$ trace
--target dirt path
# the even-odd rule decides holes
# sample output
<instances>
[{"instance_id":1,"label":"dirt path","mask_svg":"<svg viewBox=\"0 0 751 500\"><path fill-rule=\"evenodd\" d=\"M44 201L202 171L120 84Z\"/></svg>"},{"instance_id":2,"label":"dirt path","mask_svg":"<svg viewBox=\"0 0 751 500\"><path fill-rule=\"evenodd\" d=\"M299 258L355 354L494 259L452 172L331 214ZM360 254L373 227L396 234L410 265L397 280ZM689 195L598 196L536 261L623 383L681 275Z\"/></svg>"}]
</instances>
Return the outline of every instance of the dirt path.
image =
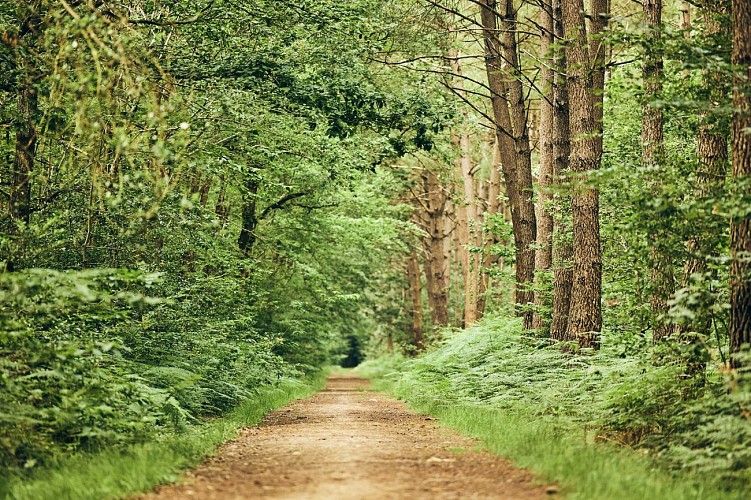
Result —
<instances>
[{"instance_id":1,"label":"dirt path","mask_svg":"<svg viewBox=\"0 0 751 500\"><path fill-rule=\"evenodd\" d=\"M545 488L533 485L529 473L514 468L506 461L486 453L473 451L476 442L439 427L432 419L411 412L400 402L367 390L368 381L352 376L335 376L330 379L324 391L268 415L261 426L245 429L237 439L223 446L216 455L187 475L185 483L163 487L144 499L343 499L438 499L461 498L539 499L546 497Z\"/></svg>"}]
</instances>

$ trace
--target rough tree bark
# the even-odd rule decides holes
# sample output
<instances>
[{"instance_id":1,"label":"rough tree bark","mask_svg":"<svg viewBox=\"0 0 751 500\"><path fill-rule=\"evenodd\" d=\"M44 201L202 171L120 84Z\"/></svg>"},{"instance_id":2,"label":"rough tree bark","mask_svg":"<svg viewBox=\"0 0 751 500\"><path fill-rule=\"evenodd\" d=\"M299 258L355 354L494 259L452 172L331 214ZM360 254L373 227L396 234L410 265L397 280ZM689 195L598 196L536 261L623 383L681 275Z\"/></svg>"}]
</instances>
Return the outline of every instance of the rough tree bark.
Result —
<instances>
[{"instance_id":1,"label":"rough tree bark","mask_svg":"<svg viewBox=\"0 0 751 500\"><path fill-rule=\"evenodd\" d=\"M538 309L533 316L532 328L539 329L543 327L544 322L539 310L545 303L547 293L541 289L540 277L552 267L552 239L554 222L551 204L552 196L550 189L554 168L555 155L553 139L554 119L554 90L553 50L555 25L553 7L550 1L545 0L540 11L540 19L541 35L540 54L544 61L541 71L541 90L543 95L540 102L539 145L539 159L540 165L536 213L537 231L535 261L535 276L537 284L535 294L535 303Z\"/></svg>"},{"instance_id":2,"label":"rough tree bark","mask_svg":"<svg viewBox=\"0 0 751 500\"><path fill-rule=\"evenodd\" d=\"M536 223L533 196L530 149L524 91L522 87L517 42L517 12L514 8L512 0L481 0L481 18L485 48L486 71L491 95L491 101L501 157L502 168L512 214L512 221L516 251L516 280L515 301L518 307L518 314L524 317L523 326L528 330L532 325L532 310L528 307L534 300L531 288L534 278ZM500 5L501 11L496 10Z\"/></svg>"},{"instance_id":3,"label":"rough tree bark","mask_svg":"<svg viewBox=\"0 0 751 500\"><path fill-rule=\"evenodd\" d=\"M570 221L568 219L571 207L570 195L558 191L555 202L554 243L553 309L550 330L551 338L557 340L572 340L567 337L573 275L572 261L573 253ZM554 171L553 180L559 187L569 170L570 141L569 122L568 91L566 68L565 51L557 49L554 54L554 115L553 119ZM561 0L554 0L554 16L556 38L558 42L563 39L562 10Z\"/></svg>"},{"instance_id":4,"label":"rough tree bark","mask_svg":"<svg viewBox=\"0 0 751 500\"><path fill-rule=\"evenodd\" d=\"M449 292L450 230L447 230L446 212L448 200L445 190L437 174L427 169L422 173L422 179L424 198L424 210L425 228L427 235L424 241L425 257L424 261L426 280L426 286L433 327L449 325Z\"/></svg>"},{"instance_id":5,"label":"rough tree bark","mask_svg":"<svg viewBox=\"0 0 751 500\"><path fill-rule=\"evenodd\" d=\"M563 0L562 5L563 23L566 42L566 51L569 99L571 144L570 167L575 175L575 184L572 202L574 279L572 289L569 323L567 336L576 339L583 348L599 348L599 334L602 324L601 299L602 277L602 262L599 220L599 191L587 185L588 173L599 168L601 160L601 104L598 112L598 105L603 97L596 92L603 87L604 72L594 70L604 47L594 36L600 33L604 24L601 14L606 13L600 0L592 1L591 33L587 33L583 0Z\"/></svg>"},{"instance_id":6,"label":"rough tree bark","mask_svg":"<svg viewBox=\"0 0 751 500\"><path fill-rule=\"evenodd\" d=\"M732 172L734 181L740 184L738 196L751 196L751 189L747 184L751 178L751 102L751 16L751 3L746 0L732 0L733 46L732 61L737 70L733 79L732 152ZM751 343L751 217L746 209L744 213L733 215L730 224L730 253L731 257L730 272L730 286L731 290L729 331L731 352L736 353Z\"/></svg>"}]
</instances>

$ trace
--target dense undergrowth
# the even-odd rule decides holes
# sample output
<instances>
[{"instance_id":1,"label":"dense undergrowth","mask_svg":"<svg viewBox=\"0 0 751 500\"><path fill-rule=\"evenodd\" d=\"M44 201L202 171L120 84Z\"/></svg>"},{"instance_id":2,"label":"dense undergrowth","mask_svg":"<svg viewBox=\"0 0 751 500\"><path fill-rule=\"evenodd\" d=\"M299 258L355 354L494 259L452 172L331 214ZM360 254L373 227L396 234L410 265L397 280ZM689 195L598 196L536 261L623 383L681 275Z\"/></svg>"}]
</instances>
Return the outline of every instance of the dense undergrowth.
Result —
<instances>
[{"instance_id":1,"label":"dense undergrowth","mask_svg":"<svg viewBox=\"0 0 751 500\"><path fill-rule=\"evenodd\" d=\"M60 457L46 468L36 472L26 478L16 478L0 485L0 497L35 500L67 498L85 499L121 498L131 494L149 490L158 484L173 482L178 478L181 471L197 463L204 457L212 453L218 445L236 436L238 428L258 423L266 412L284 405L291 400L304 397L322 388L325 378L323 372L304 381L285 379L274 385L262 388L225 416L199 426L188 426L179 433L163 434L152 441L120 448L111 448L95 454L80 454L69 457Z\"/></svg>"},{"instance_id":2,"label":"dense undergrowth","mask_svg":"<svg viewBox=\"0 0 751 500\"><path fill-rule=\"evenodd\" d=\"M282 377L299 376L304 373L274 352L274 340L249 325L252 317L242 306L228 303L237 294L236 283L214 283L213 293L190 292L178 295L171 280L135 271L99 270L64 272L37 269L2 275L0 319L0 364L0 467L8 474L19 474L55 459L56 455L148 440L160 434L177 432L208 417L221 415ZM179 286L208 287L212 278L185 276ZM204 313L199 315L186 312L199 307Z\"/></svg>"},{"instance_id":3,"label":"dense undergrowth","mask_svg":"<svg viewBox=\"0 0 751 500\"><path fill-rule=\"evenodd\" d=\"M413 360L397 355L367 361L359 370L419 409L437 415L444 422L481 438L491 448L551 480L559 481L577 498L745 498L751 478L751 421L748 417L749 386L739 375L710 367L704 387L683 376L685 368L666 352L657 349L649 356L630 354L615 335L603 335L603 350L589 355L569 355L545 339L519 335L522 326L515 320L494 317L467 331L450 334L440 347Z\"/></svg>"}]
</instances>

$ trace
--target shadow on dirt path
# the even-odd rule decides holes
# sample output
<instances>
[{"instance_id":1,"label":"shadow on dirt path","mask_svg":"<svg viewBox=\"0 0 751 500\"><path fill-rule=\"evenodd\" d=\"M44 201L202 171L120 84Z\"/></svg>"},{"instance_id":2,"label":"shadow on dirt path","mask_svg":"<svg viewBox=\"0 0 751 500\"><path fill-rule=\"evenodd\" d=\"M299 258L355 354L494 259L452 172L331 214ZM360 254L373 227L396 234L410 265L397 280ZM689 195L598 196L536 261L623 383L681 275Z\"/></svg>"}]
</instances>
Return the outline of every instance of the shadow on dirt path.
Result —
<instances>
[{"instance_id":1,"label":"shadow on dirt path","mask_svg":"<svg viewBox=\"0 0 751 500\"><path fill-rule=\"evenodd\" d=\"M408 410L404 404L379 393L370 392L368 381L352 375L338 375L330 378L324 391L269 414L260 426L244 429L237 439L222 446L216 455L188 474L182 484L166 486L141 498L166 500L191 498L202 499L461 499L497 498L502 499L537 499L546 497L544 488L534 485L528 472L514 468L506 461L487 453L474 451L477 443L439 426L431 419Z\"/></svg>"}]
</instances>

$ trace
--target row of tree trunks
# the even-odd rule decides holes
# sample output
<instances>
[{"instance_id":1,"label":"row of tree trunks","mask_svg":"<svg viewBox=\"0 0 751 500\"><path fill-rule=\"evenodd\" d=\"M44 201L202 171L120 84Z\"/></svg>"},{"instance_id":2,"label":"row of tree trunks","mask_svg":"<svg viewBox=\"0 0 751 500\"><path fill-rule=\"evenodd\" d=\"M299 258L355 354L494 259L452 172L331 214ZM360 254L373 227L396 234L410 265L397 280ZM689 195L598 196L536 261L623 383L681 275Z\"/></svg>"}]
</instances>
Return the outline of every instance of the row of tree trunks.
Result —
<instances>
[{"instance_id":1,"label":"row of tree trunks","mask_svg":"<svg viewBox=\"0 0 751 500\"><path fill-rule=\"evenodd\" d=\"M504 188L500 173L500 159L494 133L491 139L458 131L452 138L457 155L453 171L435 172L441 168L429 162L424 162L409 198L413 208L412 222L424 231L424 235L420 240L421 251L406 253L404 266L406 279L405 302L410 320L406 326L416 353L424 346L425 325L422 300L423 293L427 297L431 326L438 327L453 324L457 326L469 327L482 317L486 305L490 276L485 271L498 263L498 257L489 250L490 246L500 242L496 233L483 231L484 225L498 215L509 221L510 215L502 198ZM455 288L457 296L452 297L449 286L452 264L461 274L463 286ZM481 154L483 161L490 161L490 170L486 178L480 177L480 163L473 154ZM424 273L419 273L421 261ZM478 141L477 147L472 146L474 140Z\"/></svg>"},{"instance_id":2,"label":"row of tree trunks","mask_svg":"<svg viewBox=\"0 0 751 500\"><path fill-rule=\"evenodd\" d=\"M518 50L517 11L512 0L480 0L480 17L485 53L485 64L500 165L510 210L516 254L515 302L525 329L543 327L542 315L533 313L532 305L545 306L542 294L534 295L535 268L543 273L553 268L553 288L551 337L562 340L577 340L582 347L598 348L601 323L601 294L602 268L600 247L598 191L588 185L589 172L599 168L602 154L602 104L605 75L606 46L600 38L608 19L609 4L607 0L591 0L589 14L585 14L583 0L556 0L543 4L540 16L542 39L541 52L547 61L542 66L542 100L540 114L540 176L538 186L538 207L534 205L527 104ZM468 248L489 243L471 234L481 221L478 199L488 198L488 214L497 213L500 207L490 205L500 198L500 183L491 181L485 193L478 193L478 184L473 177L468 135L457 133L455 143L461 152L455 168L461 177L462 202L455 208L458 248L464 283L464 311L462 324L469 327L482 313L488 277L476 271L493 264L494 258L488 254L480 262ZM427 239L425 257L427 293L434 324L448 323L447 302L437 284L448 279L445 233L435 219L436 207L445 212L446 197L435 198L439 182L431 182L429 172L426 178L426 230L431 236ZM574 194L570 197L557 194L554 186L562 182L571 165ZM461 76L461 67L454 67L454 72ZM567 220L570 210L573 228Z\"/></svg>"},{"instance_id":3,"label":"row of tree trunks","mask_svg":"<svg viewBox=\"0 0 751 500\"><path fill-rule=\"evenodd\" d=\"M508 213L506 204L501 199L506 187L502 186L501 175L500 155L496 141L494 137L488 145L492 150L491 155L491 164L486 201L486 220L502 215L505 220L510 220L510 213ZM489 231L486 237L482 242L485 251L482 257L482 270L479 275L477 298L477 305L478 321L482 316L485 310L490 282L490 275L488 271L499 264L499 257L489 250L491 246L502 243L494 231Z\"/></svg>"},{"instance_id":4,"label":"row of tree trunks","mask_svg":"<svg viewBox=\"0 0 751 500\"><path fill-rule=\"evenodd\" d=\"M517 41L517 12L511 0L481 0L481 20L485 50L486 71L503 173L510 206L516 251L516 279L515 302L518 308L516 313L523 317L524 329L531 329L533 313L529 306L535 301L532 287L534 276L536 229L536 221L533 194L531 166L531 157L524 90L522 86Z\"/></svg>"}]
</instances>

